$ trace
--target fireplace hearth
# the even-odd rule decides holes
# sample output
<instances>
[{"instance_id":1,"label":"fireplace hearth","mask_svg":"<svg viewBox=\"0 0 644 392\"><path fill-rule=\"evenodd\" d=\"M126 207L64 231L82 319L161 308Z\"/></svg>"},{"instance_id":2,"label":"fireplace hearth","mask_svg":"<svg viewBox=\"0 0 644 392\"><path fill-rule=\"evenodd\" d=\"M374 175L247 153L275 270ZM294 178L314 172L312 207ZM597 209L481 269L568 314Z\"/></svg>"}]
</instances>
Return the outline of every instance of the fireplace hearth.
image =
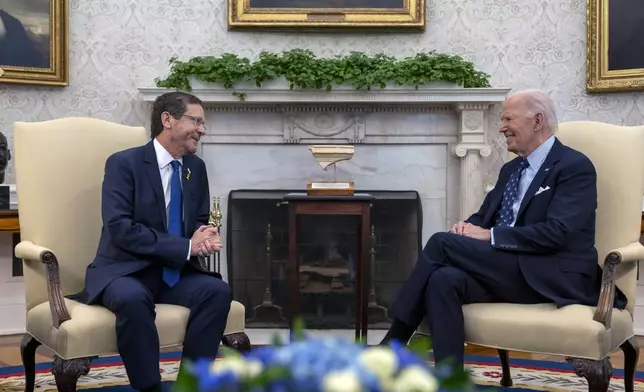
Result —
<instances>
[{"instance_id":1,"label":"fireplace hearth","mask_svg":"<svg viewBox=\"0 0 644 392\"><path fill-rule=\"evenodd\" d=\"M289 212L283 196L299 190L234 190L228 195L226 233L227 270L234 299L246 304L246 328L289 328L289 299L293 295L301 295L300 313L308 329L354 329L356 315L356 273L357 229L356 218L351 216L301 216L298 233L299 293L288 292L294 289L287 284L286 271L289 255ZM405 279L411 271L422 246L422 208L419 194L414 191L381 191L359 190L375 197L372 205L369 260L371 276L368 285L368 329L388 329L391 321L388 309Z\"/></svg>"}]
</instances>

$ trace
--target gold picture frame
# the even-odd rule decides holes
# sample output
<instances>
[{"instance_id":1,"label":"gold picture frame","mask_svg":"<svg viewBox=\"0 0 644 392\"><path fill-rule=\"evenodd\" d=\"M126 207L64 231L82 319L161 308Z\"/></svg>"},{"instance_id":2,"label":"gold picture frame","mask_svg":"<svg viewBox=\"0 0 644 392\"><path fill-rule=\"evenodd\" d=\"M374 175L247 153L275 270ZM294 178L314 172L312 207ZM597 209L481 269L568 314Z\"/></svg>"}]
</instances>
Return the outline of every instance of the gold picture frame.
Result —
<instances>
[{"instance_id":1,"label":"gold picture frame","mask_svg":"<svg viewBox=\"0 0 644 392\"><path fill-rule=\"evenodd\" d=\"M586 90L592 93L607 92L644 91L644 51L638 49L644 33L644 27L636 18L644 9L638 2L627 2L612 0L587 0L587 47L586 70ZM641 8L624 9L629 6Z\"/></svg>"},{"instance_id":2,"label":"gold picture frame","mask_svg":"<svg viewBox=\"0 0 644 392\"><path fill-rule=\"evenodd\" d=\"M332 28L372 28L395 29L425 29L426 15L426 0L228 0L228 23L229 29L249 28L269 28L273 29L288 28L301 28L318 30Z\"/></svg>"},{"instance_id":3,"label":"gold picture frame","mask_svg":"<svg viewBox=\"0 0 644 392\"><path fill-rule=\"evenodd\" d=\"M0 67L0 83L6 83L57 86L67 86L69 82L68 60L69 50L69 17L68 0L15 1L11 0L0 0Z\"/></svg>"}]
</instances>

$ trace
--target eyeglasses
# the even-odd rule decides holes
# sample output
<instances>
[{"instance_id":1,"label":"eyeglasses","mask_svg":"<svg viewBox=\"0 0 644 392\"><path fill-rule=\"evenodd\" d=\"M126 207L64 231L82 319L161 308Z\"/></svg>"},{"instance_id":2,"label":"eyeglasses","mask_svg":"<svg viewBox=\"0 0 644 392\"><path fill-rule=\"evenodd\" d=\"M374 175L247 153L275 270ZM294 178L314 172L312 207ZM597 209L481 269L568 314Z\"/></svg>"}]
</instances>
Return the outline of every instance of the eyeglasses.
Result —
<instances>
[{"instance_id":1,"label":"eyeglasses","mask_svg":"<svg viewBox=\"0 0 644 392\"><path fill-rule=\"evenodd\" d=\"M191 120L197 126L203 127L203 130L206 131L207 129L205 125L205 121L202 119L201 118L188 115L182 115L182 117L185 117Z\"/></svg>"}]
</instances>

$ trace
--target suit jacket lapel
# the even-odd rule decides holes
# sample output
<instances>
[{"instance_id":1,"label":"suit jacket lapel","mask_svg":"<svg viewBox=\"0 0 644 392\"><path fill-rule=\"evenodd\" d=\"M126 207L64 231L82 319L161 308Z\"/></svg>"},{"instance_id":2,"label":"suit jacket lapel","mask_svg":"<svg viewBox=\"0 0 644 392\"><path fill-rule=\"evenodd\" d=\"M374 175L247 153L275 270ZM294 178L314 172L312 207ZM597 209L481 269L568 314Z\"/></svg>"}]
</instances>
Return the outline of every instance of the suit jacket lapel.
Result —
<instances>
[{"instance_id":1,"label":"suit jacket lapel","mask_svg":"<svg viewBox=\"0 0 644 392\"><path fill-rule=\"evenodd\" d=\"M144 151L145 171L149 179L157 201L158 211L160 214L165 228L167 228L167 221L164 192L163 191L159 168L153 143L151 142L144 146Z\"/></svg>"},{"instance_id":2,"label":"suit jacket lapel","mask_svg":"<svg viewBox=\"0 0 644 392\"><path fill-rule=\"evenodd\" d=\"M192 176L192 169L191 167L192 161L189 156L184 156L183 160L181 182L182 180L182 191L183 207L184 215L183 213L184 232L187 236L190 232L188 228L190 223L189 221L190 216L186 212L192 211L192 206L193 184L195 184L195 181Z\"/></svg>"},{"instance_id":3,"label":"suit jacket lapel","mask_svg":"<svg viewBox=\"0 0 644 392\"><path fill-rule=\"evenodd\" d=\"M523 212L538 190L542 183L553 167L560 158L562 151L562 144L556 139L548 155L539 170L530 184L522 200L520 208L517 215L517 219Z\"/></svg>"},{"instance_id":4,"label":"suit jacket lapel","mask_svg":"<svg viewBox=\"0 0 644 392\"><path fill-rule=\"evenodd\" d=\"M491 198L489 206L483 223L484 227L493 227L495 224L494 218L496 217L496 214L502 201L504 190L508 180L509 180L509 176L505 175L503 178L499 177L499 181L503 182L503 187L498 191L491 194ZM510 174L513 171L515 166L509 170Z\"/></svg>"}]
</instances>

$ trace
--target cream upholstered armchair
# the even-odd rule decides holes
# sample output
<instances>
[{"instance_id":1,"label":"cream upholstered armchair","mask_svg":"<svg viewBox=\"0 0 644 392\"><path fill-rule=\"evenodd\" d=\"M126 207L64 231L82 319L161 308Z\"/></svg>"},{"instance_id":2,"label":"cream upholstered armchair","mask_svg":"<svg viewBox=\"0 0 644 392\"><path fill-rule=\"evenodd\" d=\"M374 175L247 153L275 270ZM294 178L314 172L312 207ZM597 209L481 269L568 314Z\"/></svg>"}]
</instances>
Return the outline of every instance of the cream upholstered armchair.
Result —
<instances>
[{"instance_id":1,"label":"cream upholstered armchair","mask_svg":"<svg viewBox=\"0 0 644 392\"><path fill-rule=\"evenodd\" d=\"M634 127L618 126L595 122L580 121L561 123L556 135L562 143L586 154L595 166L598 177L598 203L596 225L596 245L603 272L600 297L596 307L573 305L557 309L554 304L523 305L506 303L472 304L464 305L466 343L498 349L503 371L502 386L512 386L512 381L508 361L508 350L564 356L572 364L577 375L587 378L590 392L607 390L612 372L609 355L621 349L625 356L625 391L632 392L634 387L634 375L639 352L634 334L633 313L636 298L637 260L644 260L644 247L639 243L642 199L644 192L644 126ZM612 309L616 284L626 296L629 304L625 310ZM424 324L418 331L426 334L427 330Z\"/></svg>"},{"instance_id":2,"label":"cream upholstered armchair","mask_svg":"<svg viewBox=\"0 0 644 392\"><path fill-rule=\"evenodd\" d=\"M63 297L82 291L84 284L85 269L95 256L102 224L100 206L101 188L106 158L116 151L145 144L149 139L144 128L125 126L97 119L75 117L34 123L16 122L13 128L15 170L22 241L15 248L16 256L23 259L27 314L25 336L22 342L21 351L25 372L27 392L34 391L35 374L34 369L36 348L42 344L55 353L52 369L59 391L75 391L77 378L88 373L91 360L97 356L117 354L114 314L99 305L89 306ZM166 304L156 306L156 322L162 348L182 344L190 309ZM236 349L245 350L251 347L245 332L245 307L237 302L233 302L228 317L223 343Z\"/></svg>"}]
</instances>

